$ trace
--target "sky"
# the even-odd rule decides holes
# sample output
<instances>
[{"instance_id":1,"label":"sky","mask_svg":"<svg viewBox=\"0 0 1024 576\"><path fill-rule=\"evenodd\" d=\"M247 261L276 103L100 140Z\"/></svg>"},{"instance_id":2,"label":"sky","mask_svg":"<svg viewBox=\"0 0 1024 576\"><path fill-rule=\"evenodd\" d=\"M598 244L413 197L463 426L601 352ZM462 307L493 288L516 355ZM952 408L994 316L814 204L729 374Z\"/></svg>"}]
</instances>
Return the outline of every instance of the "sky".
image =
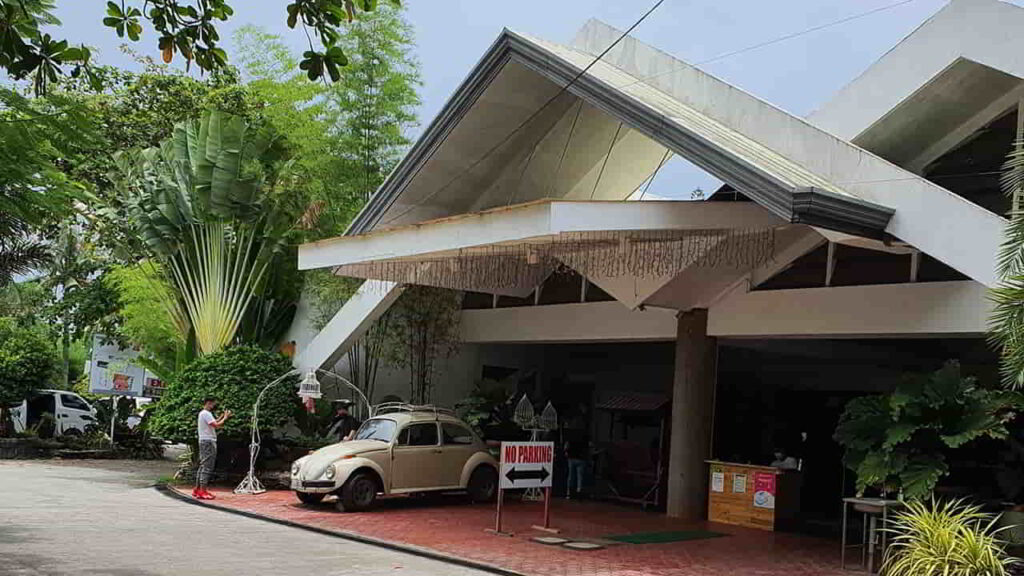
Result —
<instances>
[{"instance_id":1,"label":"sky","mask_svg":"<svg viewBox=\"0 0 1024 576\"><path fill-rule=\"evenodd\" d=\"M696 63L888 5L892 8L703 65L703 69L794 114L806 115L826 102L829 97L946 4L946 0L667 0L632 33L635 37L677 57ZM504 27L556 42L568 43L588 18L594 17L625 30L655 3L651 0L404 0L407 20L413 25L423 78L420 127L412 130L414 137L433 117ZM85 43L98 49L101 63L132 67L132 61L118 50L123 41L101 23L106 0L57 0L57 15L63 21L62 34L73 43ZM223 39L242 24L255 24L281 36L299 52L306 43L301 31L288 29L285 23L287 0L229 0L236 12L230 21L221 25ZM681 197L697 186L707 191L715 185L713 180L678 162L661 173L649 192L653 194ZM142 54L159 57L151 29L134 48Z\"/></svg>"}]
</instances>

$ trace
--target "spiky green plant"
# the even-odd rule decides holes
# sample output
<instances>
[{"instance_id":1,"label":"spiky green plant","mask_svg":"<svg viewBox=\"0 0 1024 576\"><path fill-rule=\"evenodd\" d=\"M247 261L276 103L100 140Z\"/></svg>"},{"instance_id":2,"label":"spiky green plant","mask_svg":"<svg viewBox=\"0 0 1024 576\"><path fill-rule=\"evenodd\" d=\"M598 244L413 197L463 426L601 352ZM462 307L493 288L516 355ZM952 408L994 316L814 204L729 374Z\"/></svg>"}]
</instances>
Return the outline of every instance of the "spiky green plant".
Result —
<instances>
[{"instance_id":1,"label":"spiky green plant","mask_svg":"<svg viewBox=\"0 0 1024 576\"><path fill-rule=\"evenodd\" d=\"M904 510L895 514L886 530L892 534L891 544L886 552L881 573L887 576L1005 576L1012 559L1005 554L1004 546L998 539L999 530L994 526L999 516L982 513L980 507L968 504L961 500L938 502L932 500L929 504L922 501L909 501Z\"/></svg>"},{"instance_id":2,"label":"spiky green plant","mask_svg":"<svg viewBox=\"0 0 1024 576\"><path fill-rule=\"evenodd\" d=\"M250 127L243 118L222 112L210 112L197 121L189 121L176 126L172 137L157 148L125 154L117 159L124 208L148 251L161 263L174 290L174 300L167 302L168 312L180 331L194 337L197 351L203 355L215 352L238 340L257 342L265 340L263 332L286 323L266 321L269 316L280 320L280 309L294 310L294 303L267 292L277 284L266 282L269 266L286 264L287 258L281 258L299 207L298 200L287 193L291 179L286 148L270 131ZM244 327L251 329L245 334L239 334Z\"/></svg>"},{"instance_id":3,"label":"spiky green plant","mask_svg":"<svg viewBox=\"0 0 1024 576\"><path fill-rule=\"evenodd\" d=\"M1018 133L1018 139L1005 162L1001 179L1001 186L1005 195L1011 199L1011 210L1007 216L1009 220L998 258L999 285L989 292L994 305L990 320L989 340L1000 352L1002 382L1008 389L1024 389L1024 208L1021 203L1024 192L1024 140L1020 140L1024 135Z\"/></svg>"}]
</instances>

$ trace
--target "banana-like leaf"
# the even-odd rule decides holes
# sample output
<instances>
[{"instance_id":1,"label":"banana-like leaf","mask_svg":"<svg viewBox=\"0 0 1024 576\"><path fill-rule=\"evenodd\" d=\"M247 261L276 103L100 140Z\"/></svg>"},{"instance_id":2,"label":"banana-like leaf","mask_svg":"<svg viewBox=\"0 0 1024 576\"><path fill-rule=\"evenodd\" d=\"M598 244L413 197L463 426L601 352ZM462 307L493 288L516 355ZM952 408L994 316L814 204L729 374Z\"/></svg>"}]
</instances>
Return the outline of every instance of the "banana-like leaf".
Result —
<instances>
[{"instance_id":1,"label":"banana-like leaf","mask_svg":"<svg viewBox=\"0 0 1024 576\"><path fill-rule=\"evenodd\" d=\"M178 295L182 333L194 334L197 349L202 355L214 352L236 340L241 323L255 303L276 302L267 310L254 313L258 324L268 324L278 305L287 310L289 303L265 298L265 273L272 260L280 253L298 215L287 194L271 185L291 181L279 173L292 165L282 159L278 142L268 131L251 129L241 117L213 111L200 119L177 124L172 137L159 147L119 156L117 181L123 196L123 207L146 247L162 262Z\"/></svg>"},{"instance_id":2,"label":"banana-like leaf","mask_svg":"<svg viewBox=\"0 0 1024 576\"><path fill-rule=\"evenodd\" d=\"M241 231L232 238L223 224L193 225L190 234L190 241L170 263L175 283L180 289L186 313L194 330L200 354L207 354L218 351L232 343L248 307L267 269L270 260L260 255L255 244L255 234L249 231Z\"/></svg>"}]
</instances>

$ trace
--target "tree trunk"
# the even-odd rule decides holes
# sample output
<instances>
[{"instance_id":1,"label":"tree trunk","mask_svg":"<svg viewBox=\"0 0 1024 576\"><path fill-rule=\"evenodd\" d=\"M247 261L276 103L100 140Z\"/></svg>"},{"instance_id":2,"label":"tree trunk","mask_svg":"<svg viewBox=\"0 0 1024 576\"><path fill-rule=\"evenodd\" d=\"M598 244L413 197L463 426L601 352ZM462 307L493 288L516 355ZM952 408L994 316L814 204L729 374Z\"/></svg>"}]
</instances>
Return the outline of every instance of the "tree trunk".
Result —
<instances>
[{"instance_id":1,"label":"tree trunk","mask_svg":"<svg viewBox=\"0 0 1024 576\"><path fill-rule=\"evenodd\" d=\"M67 390L71 390L70 381L70 334L66 322L62 322L62 370L63 388Z\"/></svg>"}]
</instances>

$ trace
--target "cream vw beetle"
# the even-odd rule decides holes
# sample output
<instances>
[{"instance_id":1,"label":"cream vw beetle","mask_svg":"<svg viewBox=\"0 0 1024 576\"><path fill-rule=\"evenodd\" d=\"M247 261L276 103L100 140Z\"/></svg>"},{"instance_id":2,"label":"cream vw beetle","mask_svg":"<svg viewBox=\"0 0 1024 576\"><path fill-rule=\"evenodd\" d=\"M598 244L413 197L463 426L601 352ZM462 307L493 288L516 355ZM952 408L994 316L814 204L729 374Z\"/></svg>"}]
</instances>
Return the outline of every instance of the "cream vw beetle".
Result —
<instances>
[{"instance_id":1,"label":"cream vw beetle","mask_svg":"<svg viewBox=\"0 0 1024 576\"><path fill-rule=\"evenodd\" d=\"M348 511L364 510L372 506L378 494L403 494L435 491L466 490L474 501L487 501L494 497L497 487L497 464L480 438L462 421L450 411L429 406L402 405L379 405L357 431L353 440L326 446L294 462L291 469L291 486L300 501L308 504L320 502L329 494L337 494L339 510Z\"/></svg>"}]
</instances>

